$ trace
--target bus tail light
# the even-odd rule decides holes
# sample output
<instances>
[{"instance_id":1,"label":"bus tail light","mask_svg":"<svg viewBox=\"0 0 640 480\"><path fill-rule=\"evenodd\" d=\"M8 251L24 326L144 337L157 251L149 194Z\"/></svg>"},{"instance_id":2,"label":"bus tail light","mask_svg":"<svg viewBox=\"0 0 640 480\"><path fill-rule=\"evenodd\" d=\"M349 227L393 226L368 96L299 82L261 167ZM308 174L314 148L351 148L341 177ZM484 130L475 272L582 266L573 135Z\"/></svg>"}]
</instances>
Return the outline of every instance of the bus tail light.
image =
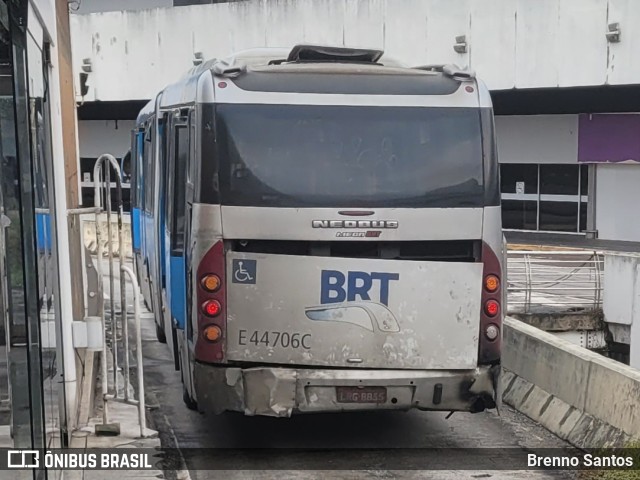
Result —
<instances>
[{"instance_id":1,"label":"bus tail light","mask_svg":"<svg viewBox=\"0 0 640 480\"><path fill-rule=\"evenodd\" d=\"M502 267L499 258L489 245L483 242L482 247L483 279L481 302L478 364L499 364L501 348L501 334L503 313L501 308L503 296L502 281Z\"/></svg>"},{"instance_id":2,"label":"bus tail light","mask_svg":"<svg viewBox=\"0 0 640 480\"><path fill-rule=\"evenodd\" d=\"M219 289L221 285L221 281L219 276L214 274L208 274L203 277L200 281L202 288L209 292L214 293Z\"/></svg>"},{"instance_id":3,"label":"bus tail light","mask_svg":"<svg viewBox=\"0 0 640 480\"><path fill-rule=\"evenodd\" d=\"M490 299L485 304L485 311L486 315L493 318L494 317L500 312L500 306L498 302L496 300Z\"/></svg>"},{"instance_id":4,"label":"bus tail light","mask_svg":"<svg viewBox=\"0 0 640 480\"><path fill-rule=\"evenodd\" d=\"M216 342L222 338L222 331L219 326L215 325L209 325L203 329L204 338L211 342Z\"/></svg>"},{"instance_id":5,"label":"bus tail light","mask_svg":"<svg viewBox=\"0 0 640 480\"><path fill-rule=\"evenodd\" d=\"M214 317L220 314L222 308L220 302L214 299L212 300L208 300L204 302L202 306L202 310L204 314L210 317Z\"/></svg>"},{"instance_id":6,"label":"bus tail light","mask_svg":"<svg viewBox=\"0 0 640 480\"><path fill-rule=\"evenodd\" d=\"M493 293L497 291L499 289L500 285L500 281L498 276L489 274L485 277L484 286L484 287L489 293Z\"/></svg>"},{"instance_id":7,"label":"bus tail light","mask_svg":"<svg viewBox=\"0 0 640 480\"><path fill-rule=\"evenodd\" d=\"M197 360L207 363L219 363L224 361L226 332L226 297L225 274L225 258L223 241L217 241L203 256L198 266L194 284L198 286L195 292L197 309L197 329L194 333L195 349L195 356Z\"/></svg>"}]
</instances>

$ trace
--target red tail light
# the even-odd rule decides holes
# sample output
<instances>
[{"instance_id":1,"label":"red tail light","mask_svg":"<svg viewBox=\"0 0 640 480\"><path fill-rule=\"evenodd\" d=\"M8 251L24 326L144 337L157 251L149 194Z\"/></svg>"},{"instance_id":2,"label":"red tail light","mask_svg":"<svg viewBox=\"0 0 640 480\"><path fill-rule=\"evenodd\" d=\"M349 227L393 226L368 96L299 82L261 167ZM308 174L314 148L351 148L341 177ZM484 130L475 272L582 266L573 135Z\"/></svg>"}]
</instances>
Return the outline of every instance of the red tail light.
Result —
<instances>
[{"instance_id":1,"label":"red tail light","mask_svg":"<svg viewBox=\"0 0 640 480\"><path fill-rule=\"evenodd\" d=\"M498 302L495 300L491 299L486 302L485 307L485 312L488 316L493 318L494 317L500 312L500 306Z\"/></svg>"},{"instance_id":2,"label":"red tail light","mask_svg":"<svg viewBox=\"0 0 640 480\"><path fill-rule=\"evenodd\" d=\"M501 303L502 299L502 293L501 289L502 281L502 269L500 261L495 252L484 242L482 246L483 278L481 317L479 341L479 347L478 364L491 364L498 363L500 359L501 345L502 313Z\"/></svg>"},{"instance_id":3,"label":"red tail light","mask_svg":"<svg viewBox=\"0 0 640 480\"><path fill-rule=\"evenodd\" d=\"M226 298L224 243L218 240L202 258L196 272L197 278L193 285L197 285L196 293L198 323L197 335L195 339L195 356L200 361L210 363L218 363L224 361L224 357L226 338Z\"/></svg>"},{"instance_id":4,"label":"red tail light","mask_svg":"<svg viewBox=\"0 0 640 480\"><path fill-rule=\"evenodd\" d=\"M220 302L214 299L212 300L207 300L202 306L202 310L204 314L210 317L214 317L220 314L222 308Z\"/></svg>"}]
</instances>

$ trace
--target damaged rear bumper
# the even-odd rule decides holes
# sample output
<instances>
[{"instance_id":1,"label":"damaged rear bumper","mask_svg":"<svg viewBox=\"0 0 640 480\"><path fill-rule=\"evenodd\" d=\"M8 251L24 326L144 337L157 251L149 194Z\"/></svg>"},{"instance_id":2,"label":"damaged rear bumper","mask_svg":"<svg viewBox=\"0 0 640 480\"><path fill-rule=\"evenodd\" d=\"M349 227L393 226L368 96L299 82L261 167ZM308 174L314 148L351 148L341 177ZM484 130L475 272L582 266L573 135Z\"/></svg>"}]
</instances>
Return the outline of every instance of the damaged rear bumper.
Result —
<instances>
[{"instance_id":1,"label":"damaged rear bumper","mask_svg":"<svg viewBox=\"0 0 640 480\"><path fill-rule=\"evenodd\" d=\"M499 382L500 366L484 366L469 370L367 370L345 369L314 369L265 367L245 368L221 367L197 363L194 370L196 396L200 410L217 414L226 411L237 411L249 415L288 417L295 413L377 410L404 410L415 408L427 410L466 411L476 412L495 407ZM337 386L387 387L387 399L385 403L338 403L336 395Z\"/></svg>"}]
</instances>

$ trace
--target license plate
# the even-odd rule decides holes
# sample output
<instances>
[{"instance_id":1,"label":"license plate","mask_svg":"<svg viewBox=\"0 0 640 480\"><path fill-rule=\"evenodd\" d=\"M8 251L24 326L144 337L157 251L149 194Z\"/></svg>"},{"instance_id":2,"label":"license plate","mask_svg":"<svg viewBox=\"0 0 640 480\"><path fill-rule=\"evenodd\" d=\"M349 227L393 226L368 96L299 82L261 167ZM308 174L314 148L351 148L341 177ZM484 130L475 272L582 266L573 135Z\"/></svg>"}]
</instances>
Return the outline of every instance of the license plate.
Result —
<instances>
[{"instance_id":1,"label":"license plate","mask_svg":"<svg viewBox=\"0 0 640 480\"><path fill-rule=\"evenodd\" d=\"M385 403L387 399L387 391L386 387L350 387L347 386L343 387L336 387L336 392L337 402L342 403Z\"/></svg>"}]
</instances>

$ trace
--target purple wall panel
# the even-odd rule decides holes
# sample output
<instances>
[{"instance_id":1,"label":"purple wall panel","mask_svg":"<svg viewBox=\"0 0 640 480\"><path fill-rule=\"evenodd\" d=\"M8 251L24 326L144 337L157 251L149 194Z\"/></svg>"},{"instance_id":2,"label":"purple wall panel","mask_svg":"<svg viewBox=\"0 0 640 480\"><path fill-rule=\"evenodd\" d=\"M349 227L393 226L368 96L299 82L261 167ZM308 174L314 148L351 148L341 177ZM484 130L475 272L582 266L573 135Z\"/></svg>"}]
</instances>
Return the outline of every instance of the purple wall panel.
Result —
<instances>
[{"instance_id":1,"label":"purple wall panel","mask_svg":"<svg viewBox=\"0 0 640 480\"><path fill-rule=\"evenodd\" d=\"M578 162L614 162L633 161L640 162L640 114L582 114L579 118L578 141Z\"/></svg>"}]
</instances>

